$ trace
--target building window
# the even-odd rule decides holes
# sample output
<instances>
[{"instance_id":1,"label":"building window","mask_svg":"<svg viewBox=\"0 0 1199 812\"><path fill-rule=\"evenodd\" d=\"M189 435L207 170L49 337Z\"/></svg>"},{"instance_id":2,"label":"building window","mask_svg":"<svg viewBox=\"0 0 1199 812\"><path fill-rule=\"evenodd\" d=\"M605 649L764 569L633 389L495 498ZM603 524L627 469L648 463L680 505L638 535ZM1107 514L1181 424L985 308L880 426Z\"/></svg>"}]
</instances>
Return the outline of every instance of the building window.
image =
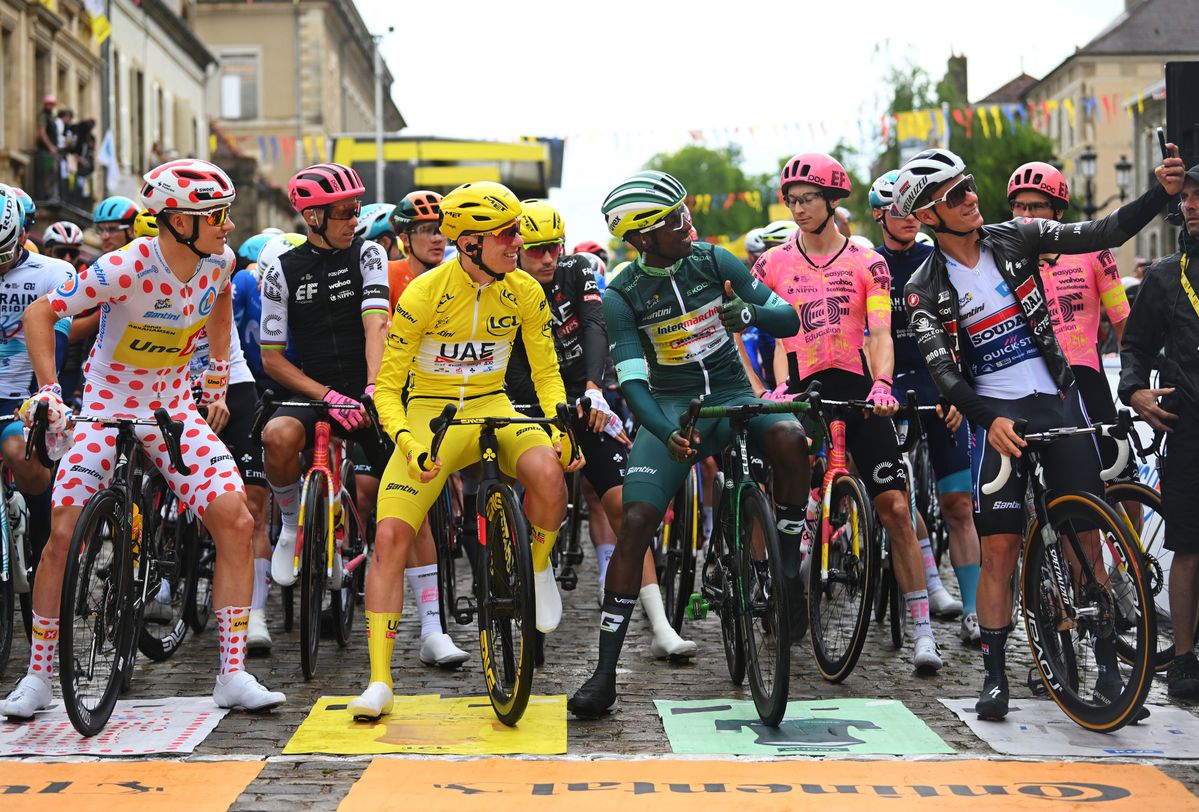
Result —
<instances>
[{"instance_id":1,"label":"building window","mask_svg":"<svg viewBox=\"0 0 1199 812\"><path fill-rule=\"evenodd\" d=\"M255 119L259 117L259 53L253 50L231 50L221 52L220 101L221 118L228 120L240 120Z\"/></svg>"}]
</instances>

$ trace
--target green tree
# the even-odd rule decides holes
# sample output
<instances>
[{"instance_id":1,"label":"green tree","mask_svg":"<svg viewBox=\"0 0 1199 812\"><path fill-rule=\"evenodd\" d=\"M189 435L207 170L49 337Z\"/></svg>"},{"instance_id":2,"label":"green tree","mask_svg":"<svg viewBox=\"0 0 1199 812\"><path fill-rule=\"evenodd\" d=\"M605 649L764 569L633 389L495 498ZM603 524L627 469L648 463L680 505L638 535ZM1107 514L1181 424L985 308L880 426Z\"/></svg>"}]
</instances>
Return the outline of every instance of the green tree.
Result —
<instances>
[{"instance_id":1,"label":"green tree","mask_svg":"<svg viewBox=\"0 0 1199 812\"><path fill-rule=\"evenodd\" d=\"M669 173L680 181L691 195L713 195L712 204L705 210L697 206L692 208L693 223L700 236L721 235L739 235L751 229L765 224L765 211L769 203L769 177L747 175L742 168L743 157L739 146L732 145L716 148L699 145L688 145L674 152L655 155L647 164L649 168ZM739 199L726 206L727 196L743 192L759 192L761 210Z\"/></svg>"}]
</instances>

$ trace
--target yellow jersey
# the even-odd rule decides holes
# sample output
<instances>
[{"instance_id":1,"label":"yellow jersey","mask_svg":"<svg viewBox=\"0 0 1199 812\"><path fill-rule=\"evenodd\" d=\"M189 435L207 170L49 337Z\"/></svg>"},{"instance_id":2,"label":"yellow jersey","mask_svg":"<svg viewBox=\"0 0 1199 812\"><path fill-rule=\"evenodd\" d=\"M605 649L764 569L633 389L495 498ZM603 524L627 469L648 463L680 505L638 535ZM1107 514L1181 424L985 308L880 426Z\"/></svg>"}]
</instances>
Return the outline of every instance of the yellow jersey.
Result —
<instances>
[{"instance_id":1,"label":"yellow jersey","mask_svg":"<svg viewBox=\"0 0 1199 812\"><path fill-rule=\"evenodd\" d=\"M401 295L393 312L380 372L376 379L375 401L383 428L392 439L409 428L402 393L411 373L408 400L426 398L456 401L461 409L465 401L503 392L506 369L519 330L530 362L532 379L544 414L553 415L557 404L567 400L552 336L552 317L541 285L525 271L513 270L499 280L478 286L455 258L414 278Z\"/></svg>"}]
</instances>

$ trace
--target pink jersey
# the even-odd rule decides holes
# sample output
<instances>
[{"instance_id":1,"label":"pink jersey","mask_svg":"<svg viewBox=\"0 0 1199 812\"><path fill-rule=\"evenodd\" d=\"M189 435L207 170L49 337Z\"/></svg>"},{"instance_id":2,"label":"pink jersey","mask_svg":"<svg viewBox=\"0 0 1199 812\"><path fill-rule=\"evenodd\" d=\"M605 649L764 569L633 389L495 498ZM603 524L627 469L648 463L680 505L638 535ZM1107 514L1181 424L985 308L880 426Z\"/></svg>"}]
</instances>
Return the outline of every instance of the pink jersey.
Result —
<instances>
[{"instance_id":1,"label":"pink jersey","mask_svg":"<svg viewBox=\"0 0 1199 812\"><path fill-rule=\"evenodd\" d=\"M801 324L799 334L782 340L785 351L796 353L801 379L834 367L861 375L866 374L860 357L867 328L874 334L890 335L891 308L889 271L885 260L874 251L850 241L839 255L805 258L797 243L798 233L783 244L768 251L759 258L753 269L754 276L797 309Z\"/></svg>"},{"instance_id":2,"label":"pink jersey","mask_svg":"<svg viewBox=\"0 0 1199 812\"><path fill-rule=\"evenodd\" d=\"M1079 255L1060 255L1054 263L1042 259L1040 269L1049 304L1055 335L1070 364L1086 366L1100 371L1097 343L1101 304L1113 324L1126 320L1131 309L1111 250L1104 251Z\"/></svg>"}]
</instances>

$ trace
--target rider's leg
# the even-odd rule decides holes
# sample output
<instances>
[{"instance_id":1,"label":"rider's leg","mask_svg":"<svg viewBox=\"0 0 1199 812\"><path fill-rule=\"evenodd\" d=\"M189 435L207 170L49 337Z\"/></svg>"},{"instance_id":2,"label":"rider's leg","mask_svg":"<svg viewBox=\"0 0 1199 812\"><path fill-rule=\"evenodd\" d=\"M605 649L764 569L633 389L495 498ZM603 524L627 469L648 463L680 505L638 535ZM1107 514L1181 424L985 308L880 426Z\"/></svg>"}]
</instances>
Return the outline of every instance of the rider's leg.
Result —
<instances>
[{"instance_id":1,"label":"rider's leg","mask_svg":"<svg viewBox=\"0 0 1199 812\"><path fill-rule=\"evenodd\" d=\"M295 583L294 555L299 509L301 482L300 454L306 446L307 432L305 424L296 416L276 414L264 427L262 434L265 474L280 512L282 527L272 558L272 578L282 586Z\"/></svg>"},{"instance_id":2,"label":"rider's leg","mask_svg":"<svg viewBox=\"0 0 1199 812\"><path fill-rule=\"evenodd\" d=\"M701 538L705 541L711 537L713 526L713 508L715 501L712 485L715 476L718 470L718 465L715 457L707 457L700 462L701 485L703 506L701 511L703 521Z\"/></svg>"},{"instance_id":3,"label":"rider's leg","mask_svg":"<svg viewBox=\"0 0 1199 812\"><path fill-rule=\"evenodd\" d=\"M957 579L961 596L964 625L977 611L976 596L980 570L980 543L974 522L972 495L967 491L940 490L940 509L948 530L950 559ZM971 639L977 641L970 628ZM963 637L968 633L963 625Z\"/></svg>"},{"instance_id":4,"label":"rider's leg","mask_svg":"<svg viewBox=\"0 0 1199 812\"><path fill-rule=\"evenodd\" d=\"M766 427L755 444L761 449L770 465L774 486L776 525L788 598L791 638L793 644L802 639L807 627L806 593L800 572L802 535L811 483L808 445L806 436L799 422L790 416L763 416L755 419L749 427L755 435L760 431L759 426Z\"/></svg>"},{"instance_id":5,"label":"rider's leg","mask_svg":"<svg viewBox=\"0 0 1199 812\"><path fill-rule=\"evenodd\" d=\"M616 535L619 525L620 503L619 489L610 489L601 500L589 480L585 478L581 489L589 507L588 532L596 554L598 573L600 603L602 604L604 582L611 558L615 551ZM612 518L613 514L617 517L615 522Z\"/></svg>"},{"instance_id":6,"label":"rider's leg","mask_svg":"<svg viewBox=\"0 0 1199 812\"><path fill-rule=\"evenodd\" d=\"M266 623L266 608L270 582L271 549L268 528L268 491L264 485L246 485L246 501L253 523L252 541L253 575L250 625L248 635L248 647L254 652L269 653L272 643Z\"/></svg>"},{"instance_id":7,"label":"rider's leg","mask_svg":"<svg viewBox=\"0 0 1199 812\"><path fill-rule=\"evenodd\" d=\"M421 644L419 658L422 664L455 667L468 660L468 654L456 646L448 633L444 632L439 592L437 551L430 525L427 518L422 524L407 554L405 576L409 590L418 608L420 623Z\"/></svg>"},{"instance_id":8,"label":"rider's leg","mask_svg":"<svg viewBox=\"0 0 1199 812\"><path fill-rule=\"evenodd\" d=\"M18 490L27 495L40 494L46 491L51 483L51 470L43 466L35 454L29 460L25 459L26 444L22 432L10 433L6 430L3 440L3 455L6 464L13 475Z\"/></svg>"}]
</instances>

